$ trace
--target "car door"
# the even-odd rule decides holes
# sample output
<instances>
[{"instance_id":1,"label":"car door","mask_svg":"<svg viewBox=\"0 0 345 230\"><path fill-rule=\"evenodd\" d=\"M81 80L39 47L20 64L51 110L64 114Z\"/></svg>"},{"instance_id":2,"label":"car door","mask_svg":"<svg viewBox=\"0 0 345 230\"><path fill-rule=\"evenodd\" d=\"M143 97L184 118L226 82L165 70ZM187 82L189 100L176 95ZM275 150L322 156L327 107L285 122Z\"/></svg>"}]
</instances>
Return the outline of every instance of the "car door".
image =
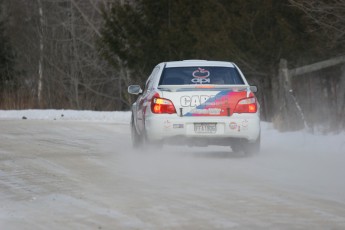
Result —
<instances>
[{"instance_id":1,"label":"car door","mask_svg":"<svg viewBox=\"0 0 345 230\"><path fill-rule=\"evenodd\" d=\"M158 66L154 68L154 69L147 81L142 95L138 98L137 103L137 125L138 131L142 134L144 133L145 125L145 118L147 109L150 109L151 100L151 96L153 88L153 84L158 72L159 72L159 68Z\"/></svg>"}]
</instances>

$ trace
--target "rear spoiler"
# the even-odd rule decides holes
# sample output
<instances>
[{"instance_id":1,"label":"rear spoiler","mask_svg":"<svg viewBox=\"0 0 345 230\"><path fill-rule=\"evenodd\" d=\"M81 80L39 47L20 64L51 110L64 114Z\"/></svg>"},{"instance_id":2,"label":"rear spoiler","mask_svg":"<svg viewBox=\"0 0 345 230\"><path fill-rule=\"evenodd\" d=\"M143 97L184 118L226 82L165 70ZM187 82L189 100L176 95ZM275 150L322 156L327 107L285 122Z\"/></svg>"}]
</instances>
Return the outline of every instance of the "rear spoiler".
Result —
<instances>
[{"instance_id":1,"label":"rear spoiler","mask_svg":"<svg viewBox=\"0 0 345 230\"><path fill-rule=\"evenodd\" d=\"M162 91L174 92L193 91L217 91L228 90L237 92L246 91L247 91L249 95L250 92L256 93L257 92L257 88L256 86L242 85L205 85L199 84L201 85L162 85L158 86L158 89Z\"/></svg>"}]
</instances>

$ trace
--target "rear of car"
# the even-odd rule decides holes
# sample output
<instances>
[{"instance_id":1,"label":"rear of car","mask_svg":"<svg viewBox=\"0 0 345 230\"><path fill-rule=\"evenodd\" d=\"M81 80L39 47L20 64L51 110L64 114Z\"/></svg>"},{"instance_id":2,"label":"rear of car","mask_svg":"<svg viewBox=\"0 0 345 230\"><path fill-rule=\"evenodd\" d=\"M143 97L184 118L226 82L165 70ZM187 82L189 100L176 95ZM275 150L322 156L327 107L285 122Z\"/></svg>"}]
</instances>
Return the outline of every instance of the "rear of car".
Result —
<instances>
[{"instance_id":1,"label":"rear of car","mask_svg":"<svg viewBox=\"0 0 345 230\"><path fill-rule=\"evenodd\" d=\"M231 146L234 151L243 150L247 152L257 152L260 147L260 119L259 104L254 94L256 88L249 86L244 76L235 64L227 62L192 60L162 63L155 68L156 72L151 74L144 91L133 106L133 115L132 130L136 132L138 140L144 139L149 142L162 143L195 145L199 146L218 145ZM138 119L142 119L142 125L139 125Z\"/></svg>"}]
</instances>

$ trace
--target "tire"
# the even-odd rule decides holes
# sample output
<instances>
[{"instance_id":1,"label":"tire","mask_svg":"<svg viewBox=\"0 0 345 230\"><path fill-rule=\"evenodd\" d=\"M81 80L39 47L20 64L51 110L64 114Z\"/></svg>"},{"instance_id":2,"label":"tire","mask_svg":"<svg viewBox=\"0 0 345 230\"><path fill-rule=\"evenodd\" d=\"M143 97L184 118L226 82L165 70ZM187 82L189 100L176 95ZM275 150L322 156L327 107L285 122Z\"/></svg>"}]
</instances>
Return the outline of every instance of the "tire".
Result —
<instances>
[{"instance_id":1,"label":"tire","mask_svg":"<svg viewBox=\"0 0 345 230\"><path fill-rule=\"evenodd\" d=\"M260 134L256 141L252 143L248 142L243 145L243 150L246 155L251 155L256 154L260 152L261 142L261 136Z\"/></svg>"},{"instance_id":2,"label":"tire","mask_svg":"<svg viewBox=\"0 0 345 230\"><path fill-rule=\"evenodd\" d=\"M143 144L143 137L137 133L137 131L134 124L134 118L132 114L131 121L131 135L132 147L136 149L142 146Z\"/></svg>"},{"instance_id":3,"label":"tire","mask_svg":"<svg viewBox=\"0 0 345 230\"><path fill-rule=\"evenodd\" d=\"M242 152L247 156L253 155L260 152L261 139L261 135L259 135L259 136L255 142L250 142L243 140L239 140L231 145L231 148L234 153L240 153Z\"/></svg>"},{"instance_id":4,"label":"tire","mask_svg":"<svg viewBox=\"0 0 345 230\"><path fill-rule=\"evenodd\" d=\"M238 153L242 151L243 149L243 145L242 141L238 141L240 142L236 142L231 145L232 152L234 153Z\"/></svg>"}]
</instances>

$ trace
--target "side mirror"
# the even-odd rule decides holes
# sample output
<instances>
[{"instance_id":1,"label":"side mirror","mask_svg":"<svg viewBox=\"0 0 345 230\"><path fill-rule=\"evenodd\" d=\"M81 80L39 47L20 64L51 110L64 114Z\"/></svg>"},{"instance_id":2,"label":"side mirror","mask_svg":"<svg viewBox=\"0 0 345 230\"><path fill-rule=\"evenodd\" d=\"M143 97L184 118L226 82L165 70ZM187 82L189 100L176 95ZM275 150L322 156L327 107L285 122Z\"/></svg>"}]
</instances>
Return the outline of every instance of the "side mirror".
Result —
<instances>
[{"instance_id":1,"label":"side mirror","mask_svg":"<svg viewBox=\"0 0 345 230\"><path fill-rule=\"evenodd\" d=\"M257 86L250 86L250 90L254 93L256 93L258 91Z\"/></svg>"},{"instance_id":2,"label":"side mirror","mask_svg":"<svg viewBox=\"0 0 345 230\"><path fill-rule=\"evenodd\" d=\"M140 86L138 85L130 85L128 88L128 93L136 95L141 94L143 92Z\"/></svg>"}]
</instances>

